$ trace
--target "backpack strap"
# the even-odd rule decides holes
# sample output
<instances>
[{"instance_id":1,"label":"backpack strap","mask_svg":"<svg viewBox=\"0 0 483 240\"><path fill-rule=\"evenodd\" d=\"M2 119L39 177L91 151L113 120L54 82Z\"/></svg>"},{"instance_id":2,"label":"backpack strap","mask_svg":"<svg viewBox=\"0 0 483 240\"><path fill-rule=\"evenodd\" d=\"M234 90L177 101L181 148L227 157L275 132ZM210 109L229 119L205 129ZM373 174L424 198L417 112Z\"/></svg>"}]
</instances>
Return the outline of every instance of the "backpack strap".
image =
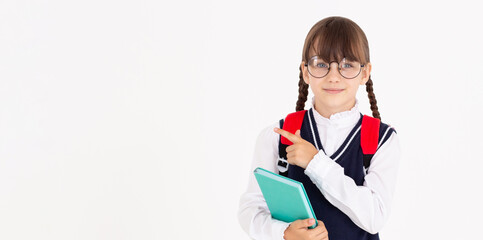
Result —
<instances>
[{"instance_id":1,"label":"backpack strap","mask_svg":"<svg viewBox=\"0 0 483 240\"><path fill-rule=\"evenodd\" d=\"M281 134L279 137L279 143L278 147L279 151L279 156L277 164L277 167L279 171L279 175L281 175L287 177L288 177L288 169L289 163L288 163L286 155L287 155L286 148L289 146L281 143L281 136L282 138ZM283 129L284 121L284 119L280 119L279 123L280 127L278 128Z\"/></svg>"},{"instance_id":2,"label":"backpack strap","mask_svg":"<svg viewBox=\"0 0 483 240\"><path fill-rule=\"evenodd\" d=\"M298 130L301 129L302 124L305 114L307 110L302 110L292 113L288 114L286 118L285 119L283 126L283 130L287 131L293 134ZM291 141L286 138L282 136L281 139L281 143L286 145L290 145L294 144Z\"/></svg>"},{"instance_id":3,"label":"backpack strap","mask_svg":"<svg viewBox=\"0 0 483 240\"><path fill-rule=\"evenodd\" d=\"M377 149L379 136L380 120L376 118L371 117L367 115L363 115L361 130L361 146L363 154L363 163L366 170L369 166L371 160Z\"/></svg>"},{"instance_id":4,"label":"backpack strap","mask_svg":"<svg viewBox=\"0 0 483 240\"><path fill-rule=\"evenodd\" d=\"M304 117L307 110L302 110L288 114L286 118L280 120L280 128L291 133L295 134L296 130L301 129ZM294 144L290 140L280 135L279 142L279 157L277 165L279 172L279 174L283 176L287 176L289 163L288 163L286 155L287 155L286 150L288 146Z\"/></svg>"}]
</instances>

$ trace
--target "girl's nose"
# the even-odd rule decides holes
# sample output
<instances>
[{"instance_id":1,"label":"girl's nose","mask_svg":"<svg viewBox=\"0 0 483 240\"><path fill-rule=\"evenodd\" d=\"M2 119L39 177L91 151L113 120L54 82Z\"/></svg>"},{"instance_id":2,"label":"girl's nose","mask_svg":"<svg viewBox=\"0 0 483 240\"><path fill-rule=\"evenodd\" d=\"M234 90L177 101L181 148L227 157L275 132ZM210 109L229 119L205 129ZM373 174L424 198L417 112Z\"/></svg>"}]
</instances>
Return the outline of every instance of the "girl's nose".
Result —
<instances>
[{"instance_id":1,"label":"girl's nose","mask_svg":"<svg viewBox=\"0 0 483 240\"><path fill-rule=\"evenodd\" d=\"M328 81L334 82L338 82L342 76L340 75L338 67L340 67L339 66L337 62L333 62L329 65L330 67L329 71L327 75L327 77L326 75Z\"/></svg>"}]
</instances>

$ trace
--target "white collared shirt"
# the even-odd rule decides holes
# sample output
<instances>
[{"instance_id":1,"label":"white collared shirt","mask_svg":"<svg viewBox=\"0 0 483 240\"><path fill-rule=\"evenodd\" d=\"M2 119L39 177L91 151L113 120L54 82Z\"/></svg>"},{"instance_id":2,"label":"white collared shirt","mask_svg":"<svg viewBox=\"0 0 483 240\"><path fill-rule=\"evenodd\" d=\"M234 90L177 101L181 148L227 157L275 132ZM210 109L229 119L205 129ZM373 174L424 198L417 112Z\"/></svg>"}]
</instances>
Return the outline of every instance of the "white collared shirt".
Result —
<instances>
[{"instance_id":1,"label":"white collared shirt","mask_svg":"<svg viewBox=\"0 0 483 240\"><path fill-rule=\"evenodd\" d=\"M321 142L325 151L320 150L311 161L304 172L318 188L327 200L343 212L359 227L372 234L379 232L388 218L396 181L399 162L401 155L399 140L395 132L389 138L377 151L373 157L364 180L363 186L357 186L352 178L344 175L344 169L329 157L340 147L360 118L360 113L358 109L358 99L351 110L333 114L328 118L321 116L314 108L313 112ZM238 215L239 222L243 230L253 239L283 239L284 232L290 223L286 223L272 218L259 187L253 174L253 170L257 167L261 167L273 172L278 173L277 163L278 159L278 147L279 135L273 129L280 126L278 121L262 130L258 136L251 166L247 190L240 196ZM314 107L314 96L311 103Z\"/></svg>"}]
</instances>

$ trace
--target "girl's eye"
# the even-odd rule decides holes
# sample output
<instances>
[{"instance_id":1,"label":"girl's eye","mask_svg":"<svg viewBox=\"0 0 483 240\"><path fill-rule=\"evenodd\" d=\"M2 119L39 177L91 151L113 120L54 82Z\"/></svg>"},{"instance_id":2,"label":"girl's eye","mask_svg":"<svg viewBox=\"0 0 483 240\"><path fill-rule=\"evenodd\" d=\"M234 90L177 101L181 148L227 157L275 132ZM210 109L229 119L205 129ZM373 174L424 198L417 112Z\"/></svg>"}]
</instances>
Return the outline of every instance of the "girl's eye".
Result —
<instances>
[{"instance_id":1,"label":"girl's eye","mask_svg":"<svg viewBox=\"0 0 483 240\"><path fill-rule=\"evenodd\" d=\"M315 67L322 68L328 68L328 65L324 63L319 63L315 65L317 66Z\"/></svg>"},{"instance_id":2,"label":"girl's eye","mask_svg":"<svg viewBox=\"0 0 483 240\"><path fill-rule=\"evenodd\" d=\"M342 68L352 68L353 67L352 64L346 63L345 62L342 66Z\"/></svg>"}]
</instances>

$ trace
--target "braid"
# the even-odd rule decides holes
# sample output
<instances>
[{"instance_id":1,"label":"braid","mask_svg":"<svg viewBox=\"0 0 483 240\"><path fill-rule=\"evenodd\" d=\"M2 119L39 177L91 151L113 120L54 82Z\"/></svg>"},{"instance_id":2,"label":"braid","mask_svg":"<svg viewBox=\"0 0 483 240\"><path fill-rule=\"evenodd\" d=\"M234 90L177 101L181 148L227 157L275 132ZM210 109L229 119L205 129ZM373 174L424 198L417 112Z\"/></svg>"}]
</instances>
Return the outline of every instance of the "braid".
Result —
<instances>
[{"instance_id":1,"label":"braid","mask_svg":"<svg viewBox=\"0 0 483 240\"><path fill-rule=\"evenodd\" d=\"M299 78L300 79L298 84L299 86L299 92L298 99L296 105L296 111L299 111L304 110L305 104L306 100L307 102L308 89L309 85L304 82L302 70L301 65L299 68L300 71Z\"/></svg>"},{"instance_id":2,"label":"braid","mask_svg":"<svg viewBox=\"0 0 483 240\"><path fill-rule=\"evenodd\" d=\"M380 114L378 110L377 103L377 101L373 92L373 83L370 76L369 75L369 79L366 83L366 90L368 93L369 103L370 101L371 106L372 114L374 118L379 118L377 119L381 120Z\"/></svg>"}]
</instances>

